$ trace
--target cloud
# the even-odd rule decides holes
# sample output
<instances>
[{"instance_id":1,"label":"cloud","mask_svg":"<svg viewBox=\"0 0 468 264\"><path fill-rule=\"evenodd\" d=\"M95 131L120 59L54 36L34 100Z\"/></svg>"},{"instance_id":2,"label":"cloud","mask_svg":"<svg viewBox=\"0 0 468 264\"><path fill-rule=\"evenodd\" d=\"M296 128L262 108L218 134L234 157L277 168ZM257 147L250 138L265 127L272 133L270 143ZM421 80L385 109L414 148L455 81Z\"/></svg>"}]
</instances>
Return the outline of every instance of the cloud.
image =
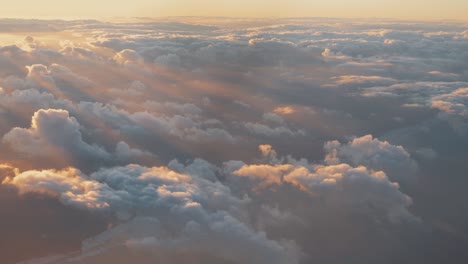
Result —
<instances>
[{"instance_id":1,"label":"cloud","mask_svg":"<svg viewBox=\"0 0 468 264\"><path fill-rule=\"evenodd\" d=\"M138 165L131 165L101 169L86 176L77 169L16 171L14 176L7 177L2 184L16 187L20 194L31 193L40 193L56 197L64 204L100 213L111 213L121 222L115 227L84 242L81 256L66 258L77 263L98 260L97 256L112 257L114 250L141 251L145 253L145 261L163 258L171 262L178 253L196 259L218 260L236 263L253 262L260 263L296 263L305 256L309 247L293 237L270 239L267 231L280 232L289 221L299 221L298 229L309 230L310 214L334 215L340 213L346 216L345 222L359 215L380 221L386 225L396 225L419 222L418 218L411 214L408 209L412 202L411 198L401 192L398 185L390 181L382 171L373 171L361 165L356 167L346 164L329 165L313 164L304 159L296 160L291 157L279 158L275 150L269 145L261 145L259 149L268 163L258 164L247 164L236 161L226 161L221 169L200 159L186 165L173 161L166 167L146 167ZM312 205L306 209L288 209L281 207L275 209L270 206L288 195L299 204L306 201ZM263 220L270 213L286 215L275 222ZM300 254L300 247L307 250ZM229 180L221 182L220 177ZM315 225L325 225L315 221Z\"/></svg>"},{"instance_id":2,"label":"cloud","mask_svg":"<svg viewBox=\"0 0 468 264\"><path fill-rule=\"evenodd\" d=\"M95 168L103 165L117 162L126 163L133 161L141 161L147 158L154 157L151 153L132 148L125 142L121 141L116 144L115 153L109 152L102 147L95 144L89 144L83 140L82 129L76 118L70 116L69 111L58 109L41 109L33 114L30 128L22 128L16 127L3 136L3 142L8 145L16 152L26 155L27 158L33 160L37 159L51 163L56 162L57 164L72 165L84 168Z\"/></svg>"},{"instance_id":3,"label":"cloud","mask_svg":"<svg viewBox=\"0 0 468 264\"><path fill-rule=\"evenodd\" d=\"M26 89L24 90L14 90L10 93L6 93L5 91L1 91L0 94L2 95L0 99L0 103L2 107L5 111L7 110L12 113L25 112L29 112L33 113L40 109L56 108L63 109L73 109L73 105L70 100L62 99L58 99L53 95L47 92L41 92L36 89ZM21 111L17 108L21 105Z\"/></svg>"},{"instance_id":4,"label":"cloud","mask_svg":"<svg viewBox=\"0 0 468 264\"><path fill-rule=\"evenodd\" d=\"M466 122L468 115L467 107L468 89L466 88L460 88L448 94L444 94L432 97L431 102L431 107L440 110L439 118L445 120L449 123L456 133L461 135L465 135L468 131L468 123Z\"/></svg>"},{"instance_id":5,"label":"cloud","mask_svg":"<svg viewBox=\"0 0 468 264\"><path fill-rule=\"evenodd\" d=\"M339 164L343 162L351 164L355 166L363 165L374 170L385 171L392 180L400 182L407 182L413 179L418 169L417 163L413 160L408 152L401 146L395 146L386 141L381 141L375 138L371 135L366 135L366 136L355 138L350 142L344 145L336 141L330 141L326 143L324 147L327 154L325 161L329 164Z\"/></svg>"},{"instance_id":6,"label":"cloud","mask_svg":"<svg viewBox=\"0 0 468 264\"><path fill-rule=\"evenodd\" d=\"M127 65L135 64L139 64L143 63L143 59L138 52L135 51L130 49L125 49L115 54L114 58L113 58L117 63Z\"/></svg>"},{"instance_id":7,"label":"cloud","mask_svg":"<svg viewBox=\"0 0 468 264\"><path fill-rule=\"evenodd\" d=\"M19 173L12 178L8 178L2 183L16 186L20 193L35 192L56 196L65 204L91 210L105 211L110 210L123 220L137 213L137 217L98 236L85 242L81 258L72 258L68 261L79 263L87 260L87 255L103 254L117 246L122 246L130 250L140 250L149 254L148 261L163 258L170 262L180 253L195 259L220 260L237 263L249 262L266 263L297 263L297 257L293 246L276 241L269 240L264 233L253 230L234 215L246 202L231 195L229 188L219 183L208 180L202 176L181 174L164 167L147 168L136 165L127 166L99 170L88 177L75 169L62 170L28 171Z\"/></svg>"},{"instance_id":8,"label":"cloud","mask_svg":"<svg viewBox=\"0 0 468 264\"><path fill-rule=\"evenodd\" d=\"M162 103L155 101L146 101L144 104L147 109L156 112L164 112L170 114L177 114L194 115L199 115L204 111L194 104L186 103L166 102Z\"/></svg>"},{"instance_id":9,"label":"cloud","mask_svg":"<svg viewBox=\"0 0 468 264\"><path fill-rule=\"evenodd\" d=\"M266 145L259 145L259 149L261 153L262 158L264 158L267 163L275 164L279 164L283 162L283 161L278 159L278 155L271 145L264 144Z\"/></svg>"},{"instance_id":10,"label":"cloud","mask_svg":"<svg viewBox=\"0 0 468 264\"><path fill-rule=\"evenodd\" d=\"M70 117L68 111L51 109L46 110L42 109L33 114L30 128L14 128L3 137L3 142L7 143L16 151L32 156L43 156L55 160L68 159L73 162L84 163L90 162L92 163L101 160L106 160L110 158L108 153L103 149L95 145L91 145L83 141L79 123L74 117Z\"/></svg>"},{"instance_id":11,"label":"cloud","mask_svg":"<svg viewBox=\"0 0 468 264\"><path fill-rule=\"evenodd\" d=\"M398 190L398 184L392 183L386 176L384 172L380 171L373 172L363 166L365 162L361 161L360 165L353 167L345 163L326 165L316 165L308 163L306 160L296 160L290 157L287 158L288 162L283 164L283 159L279 160L275 151L268 145L261 145L260 148L263 156L270 159L271 164L259 164L251 165L245 164L233 170L232 174L238 176L249 178L253 183L261 188L268 188L275 185L292 184L302 191L310 194L314 199L318 199L325 203L338 203L336 204L326 204L331 208L341 208L341 210L361 210L368 206L368 202L373 201L373 206L390 209L387 213L388 221L414 221L415 217L405 208L411 204L411 199ZM367 193L365 197L361 196L359 188L365 188ZM329 158L327 155L327 162Z\"/></svg>"},{"instance_id":12,"label":"cloud","mask_svg":"<svg viewBox=\"0 0 468 264\"><path fill-rule=\"evenodd\" d=\"M222 128L214 127L211 123L199 116L200 108L192 104L181 105L176 103L167 102L163 103L156 103L147 101L146 104L149 110L141 111L130 113L111 104L94 103L90 102L81 102L78 107L86 116L103 121L113 127L131 133L135 130L145 130L154 133L177 137L185 141L194 142L203 142L218 141L230 143L235 141L235 137ZM157 114L157 111L163 109L167 114L174 113L170 116ZM153 109L156 112L148 112Z\"/></svg>"},{"instance_id":13,"label":"cloud","mask_svg":"<svg viewBox=\"0 0 468 264\"><path fill-rule=\"evenodd\" d=\"M263 136L275 137L287 135L288 136L296 136L305 135L306 133L305 131L301 129L301 130L294 131L289 128L285 126L279 126L271 127L267 125L259 123L256 123L248 122L243 124L246 129L252 133L255 134ZM277 117L275 121L279 120Z\"/></svg>"},{"instance_id":14,"label":"cloud","mask_svg":"<svg viewBox=\"0 0 468 264\"><path fill-rule=\"evenodd\" d=\"M138 112L131 115L133 121L142 127L156 131L170 134L189 141L200 142L221 141L230 143L235 141L235 138L228 132L222 128L212 127L206 127L205 129L203 123L184 116L178 115L171 117L161 117L153 115L147 112ZM210 125L208 122L206 125Z\"/></svg>"},{"instance_id":15,"label":"cloud","mask_svg":"<svg viewBox=\"0 0 468 264\"><path fill-rule=\"evenodd\" d=\"M54 259L44 259L44 263L187 263L407 263L443 262L450 254L452 263L465 259L467 216L464 209L467 163L466 89L468 82L466 25L457 21L434 22L316 18L273 19L192 18L122 19L118 22L0 19L0 31L4 32L0 49L0 165L0 208L7 220L1 224L0 253L8 264L32 257L62 254ZM70 250L77 250L82 239L81 252L69 255ZM30 36L17 36L27 28Z\"/></svg>"},{"instance_id":16,"label":"cloud","mask_svg":"<svg viewBox=\"0 0 468 264\"><path fill-rule=\"evenodd\" d=\"M69 169L67 170L57 171L53 170L39 171L29 171L17 174L14 178L8 178L3 181L3 184L9 184L17 186L20 194L30 192L36 192L48 194L54 196L58 196L61 201L67 205L71 204L88 208L105 208L110 205L105 202L101 202L99 196L106 194L106 186L100 184L92 181L83 180L80 176L81 172L75 169Z\"/></svg>"},{"instance_id":17,"label":"cloud","mask_svg":"<svg viewBox=\"0 0 468 264\"><path fill-rule=\"evenodd\" d=\"M284 119L279 115L274 113L264 113L262 117L264 120L272 122L278 124L282 124L284 123Z\"/></svg>"},{"instance_id":18,"label":"cloud","mask_svg":"<svg viewBox=\"0 0 468 264\"><path fill-rule=\"evenodd\" d=\"M347 76L340 76L336 79L335 83L337 86L346 87L351 87L355 86L362 87L371 86L369 87L378 86L388 86L394 84L398 82L398 80L392 78L377 76L361 76L349 75Z\"/></svg>"},{"instance_id":19,"label":"cloud","mask_svg":"<svg viewBox=\"0 0 468 264\"><path fill-rule=\"evenodd\" d=\"M432 107L440 110L448 114L453 115L458 115L464 118L468 118L468 110L467 106L468 102L468 88L460 88L448 94L439 95L432 98Z\"/></svg>"},{"instance_id":20,"label":"cloud","mask_svg":"<svg viewBox=\"0 0 468 264\"><path fill-rule=\"evenodd\" d=\"M285 115L294 113L296 111L293 107L289 106L285 106L283 107L278 107L274 109L274 111L276 114L280 114Z\"/></svg>"},{"instance_id":21,"label":"cloud","mask_svg":"<svg viewBox=\"0 0 468 264\"><path fill-rule=\"evenodd\" d=\"M176 68L177 67L181 64L181 60L179 56L175 54L168 54L166 55L162 55L156 58L154 62L157 64L163 65L163 66Z\"/></svg>"},{"instance_id":22,"label":"cloud","mask_svg":"<svg viewBox=\"0 0 468 264\"><path fill-rule=\"evenodd\" d=\"M98 60L100 59L98 55L93 52L92 50L82 47L75 46L74 42L68 41L64 41L60 43L62 48L59 52L63 55L78 60L88 61L89 60L93 61Z\"/></svg>"},{"instance_id":23,"label":"cloud","mask_svg":"<svg viewBox=\"0 0 468 264\"><path fill-rule=\"evenodd\" d=\"M40 87L55 94L60 94L60 91L56 86L54 78L51 75L51 71L49 70L47 66L40 64L34 64L30 66L26 66L27 70L28 70L27 77L28 85L35 87Z\"/></svg>"},{"instance_id":24,"label":"cloud","mask_svg":"<svg viewBox=\"0 0 468 264\"><path fill-rule=\"evenodd\" d=\"M10 165L6 164L0 164L0 179L3 181L6 177L16 174L14 173L18 173L17 168L14 167Z\"/></svg>"}]
</instances>

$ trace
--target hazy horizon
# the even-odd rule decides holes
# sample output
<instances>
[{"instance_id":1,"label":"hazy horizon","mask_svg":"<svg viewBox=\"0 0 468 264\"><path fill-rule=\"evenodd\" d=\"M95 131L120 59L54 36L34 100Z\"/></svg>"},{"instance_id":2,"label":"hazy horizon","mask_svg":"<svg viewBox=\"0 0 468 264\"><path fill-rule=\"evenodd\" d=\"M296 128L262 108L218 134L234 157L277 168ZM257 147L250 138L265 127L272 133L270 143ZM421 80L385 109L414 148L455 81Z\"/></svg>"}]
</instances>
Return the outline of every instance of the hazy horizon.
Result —
<instances>
[{"instance_id":1,"label":"hazy horizon","mask_svg":"<svg viewBox=\"0 0 468 264\"><path fill-rule=\"evenodd\" d=\"M425 1L419 0L397 1L384 0L382 1L358 0L342 1L344 0L316 1L295 0L291 1L271 1L263 0L249 1L245 0L229 1L201 0L203 1L185 0L161 1L135 0L126 0L117 2L108 0L100 1L85 0L77 2L67 2L55 0L35 1L25 1L4 3L0 12L0 17L71 17L89 17L96 18L120 16L125 17L146 17L185 16L218 16L241 17L323 17L350 18L373 18L380 17L406 19L419 19L440 20L448 19L467 20L468 2L460 0L433 0Z\"/></svg>"}]
</instances>

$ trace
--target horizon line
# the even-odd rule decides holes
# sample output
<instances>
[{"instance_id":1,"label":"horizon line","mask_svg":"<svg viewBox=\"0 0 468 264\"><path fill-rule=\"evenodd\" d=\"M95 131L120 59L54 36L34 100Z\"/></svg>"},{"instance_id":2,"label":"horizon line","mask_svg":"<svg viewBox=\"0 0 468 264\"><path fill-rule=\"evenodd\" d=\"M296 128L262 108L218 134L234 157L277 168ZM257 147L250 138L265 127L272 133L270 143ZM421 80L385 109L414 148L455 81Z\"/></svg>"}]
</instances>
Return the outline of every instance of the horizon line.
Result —
<instances>
[{"instance_id":1,"label":"horizon line","mask_svg":"<svg viewBox=\"0 0 468 264\"><path fill-rule=\"evenodd\" d=\"M0 16L0 20L42 20L46 21L50 20L73 21L83 21L87 20L108 21L123 19L137 19L142 20L144 19L149 20L153 19L155 20L177 18L197 18L220 19L230 19L273 20L303 19L318 19L341 20L366 20L397 21L404 22L402 21L421 22L434 22L438 21L451 22L468 22L468 18L464 19L460 18L418 18L396 17L381 17L359 16L342 17L324 16L246 16L232 16L226 15L222 16L210 15L179 15L157 16L68 16L64 17L58 16L49 16L46 15L42 16Z\"/></svg>"}]
</instances>

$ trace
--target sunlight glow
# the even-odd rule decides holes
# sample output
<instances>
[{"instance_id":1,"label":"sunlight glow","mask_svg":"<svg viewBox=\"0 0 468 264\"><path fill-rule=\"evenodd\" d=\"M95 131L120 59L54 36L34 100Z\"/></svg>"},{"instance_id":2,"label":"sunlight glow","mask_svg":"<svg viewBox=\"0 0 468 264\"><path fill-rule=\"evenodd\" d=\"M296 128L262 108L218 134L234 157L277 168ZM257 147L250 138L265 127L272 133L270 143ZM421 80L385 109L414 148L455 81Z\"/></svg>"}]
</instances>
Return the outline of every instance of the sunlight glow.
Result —
<instances>
[{"instance_id":1,"label":"sunlight glow","mask_svg":"<svg viewBox=\"0 0 468 264\"><path fill-rule=\"evenodd\" d=\"M326 1L308 0L259 0L251 1L247 0L227 1L203 0L160 0L156 1L144 0L131 0L116 1L106 0L96 1L90 0L74 1L46 0L40 1L26 0L24 1L6 1L0 10L0 17L32 17L75 18L79 17L92 18L134 16L156 17L167 16L225 16L248 17L359 17L367 18L372 17L380 17L410 19L466 19L468 11L468 1L458 0L410 0L406 1L398 0L384 0L380 1L362 0L332 0Z\"/></svg>"}]
</instances>

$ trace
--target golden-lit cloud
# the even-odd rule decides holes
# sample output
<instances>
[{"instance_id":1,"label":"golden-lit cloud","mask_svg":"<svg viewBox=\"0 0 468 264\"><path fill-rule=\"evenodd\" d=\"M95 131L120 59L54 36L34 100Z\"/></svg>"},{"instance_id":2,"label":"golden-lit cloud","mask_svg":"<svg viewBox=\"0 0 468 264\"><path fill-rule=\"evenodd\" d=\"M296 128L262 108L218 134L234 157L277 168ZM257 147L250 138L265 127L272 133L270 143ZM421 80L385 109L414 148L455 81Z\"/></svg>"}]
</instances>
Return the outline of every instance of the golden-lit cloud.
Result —
<instances>
[{"instance_id":1,"label":"golden-lit cloud","mask_svg":"<svg viewBox=\"0 0 468 264\"><path fill-rule=\"evenodd\" d=\"M296 112L297 111L293 108L295 107L289 106L285 106L281 107L278 107L274 109L274 112L278 114L285 115L292 114Z\"/></svg>"}]
</instances>

